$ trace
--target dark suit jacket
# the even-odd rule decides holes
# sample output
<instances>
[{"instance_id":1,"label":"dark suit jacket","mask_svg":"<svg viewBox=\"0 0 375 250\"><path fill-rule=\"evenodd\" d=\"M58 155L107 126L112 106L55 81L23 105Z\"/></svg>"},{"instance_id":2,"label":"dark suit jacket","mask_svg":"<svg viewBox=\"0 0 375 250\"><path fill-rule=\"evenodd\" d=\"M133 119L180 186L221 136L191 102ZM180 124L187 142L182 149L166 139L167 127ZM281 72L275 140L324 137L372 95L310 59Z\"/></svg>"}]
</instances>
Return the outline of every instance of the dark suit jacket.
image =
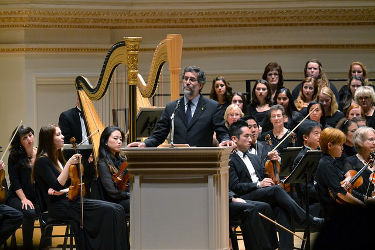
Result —
<instances>
[{"instance_id":1,"label":"dark suit jacket","mask_svg":"<svg viewBox=\"0 0 375 250\"><path fill-rule=\"evenodd\" d=\"M220 109L219 104L215 101L201 96L198 103L193 117L188 127L185 121L185 110L184 97L180 98L180 104L175 114L174 144L189 144L190 146L207 147L213 146L213 133L216 132L216 136L219 141L230 140L227 130L224 123L224 118L218 114L220 114ZM167 104L154 132L145 142L147 147L156 147L164 142L170 131L171 127L171 120L170 118L177 104L177 100Z\"/></svg>"},{"instance_id":2,"label":"dark suit jacket","mask_svg":"<svg viewBox=\"0 0 375 250\"><path fill-rule=\"evenodd\" d=\"M75 137L76 141L76 143L80 143L82 140L82 134L80 118L78 109L75 107L61 113L59 118L59 122L58 124L64 136L64 143L66 144L70 144L70 139L71 137Z\"/></svg>"},{"instance_id":3,"label":"dark suit jacket","mask_svg":"<svg viewBox=\"0 0 375 250\"><path fill-rule=\"evenodd\" d=\"M239 157L237 153L232 153L230 157L230 161L229 163L230 167L229 172L229 188L238 195L242 195L250 192L257 189L257 185L252 180L249 172L243 160ZM263 180L266 176L265 169L261 162L260 158L255 155L247 153L247 157L248 156L255 170L257 176L259 180Z\"/></svg>"},{"instance_id":4,"label":"dark suit jacket","mask_svg":"<svg viewBox=\"0 0 375 250\"><path fill-rule=\"evenodd\" d=\"M257 155L261 160L264 167L264 165L268 159L268 152L272 151L271 150L271 148L266 142L257 140L257 148L256 146L257 151Z\"/></svg>"}]
</instances>

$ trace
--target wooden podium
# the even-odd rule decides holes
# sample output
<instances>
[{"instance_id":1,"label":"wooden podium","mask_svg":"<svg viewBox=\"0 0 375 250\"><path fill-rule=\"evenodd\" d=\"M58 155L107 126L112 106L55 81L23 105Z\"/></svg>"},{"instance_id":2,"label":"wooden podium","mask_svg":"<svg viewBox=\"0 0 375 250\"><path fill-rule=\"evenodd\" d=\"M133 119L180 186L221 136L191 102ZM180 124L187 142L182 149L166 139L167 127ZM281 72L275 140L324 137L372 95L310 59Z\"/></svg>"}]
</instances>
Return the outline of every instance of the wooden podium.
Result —
<instances>
[{"instance_id":1,"label":"wooden podium","mask_svg":"<svg viewBox=\"0 0 375 250\"><path fill-rule=\"evenodd\" d=\"M124 152L127 158L131 184L130 217L130 239L131 249L228 249L229 242L228 181L228 164L231 148L211 147L192 147L188 148L125 148Z\"/></svg>"}]
</instances>

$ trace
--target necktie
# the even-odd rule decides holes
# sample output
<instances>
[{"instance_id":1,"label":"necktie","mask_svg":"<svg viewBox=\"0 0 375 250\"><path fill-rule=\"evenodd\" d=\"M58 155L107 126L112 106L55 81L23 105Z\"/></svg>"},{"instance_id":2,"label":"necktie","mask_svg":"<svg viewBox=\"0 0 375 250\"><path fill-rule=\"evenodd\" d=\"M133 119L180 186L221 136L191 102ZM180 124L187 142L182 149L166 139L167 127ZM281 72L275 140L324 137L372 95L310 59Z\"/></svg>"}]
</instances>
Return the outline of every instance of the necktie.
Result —
<instances>
[{"instance_id":1,"label":"necktie","mask_svg":"<svg viewBox=\"0 0 375 250\"><path fill-rule=\"evenodd\" d=\"M192 102L190 99L187 104L187 109L185 115L186 124L189 125L190 122L192 118L191 110L191 106Z\"/></svg>"}]
</instances>

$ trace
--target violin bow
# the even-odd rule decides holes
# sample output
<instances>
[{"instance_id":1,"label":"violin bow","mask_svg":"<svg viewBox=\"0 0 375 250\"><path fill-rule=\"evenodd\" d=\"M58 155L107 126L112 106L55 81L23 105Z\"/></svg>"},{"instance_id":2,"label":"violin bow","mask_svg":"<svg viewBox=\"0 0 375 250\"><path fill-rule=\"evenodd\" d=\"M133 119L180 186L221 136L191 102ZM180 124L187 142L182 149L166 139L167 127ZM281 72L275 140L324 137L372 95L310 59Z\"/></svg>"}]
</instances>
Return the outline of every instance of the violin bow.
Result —
<instances>
[{"instance_id":1,"label":"violin bow","mask_svg":"<svg viewBox=\"0 0 375 250\"><path fill-rule=\"evenodd\" d=\"M288 135L283 138L271 151L272 152L274 152L288 137L303 123L315 110L319 107L315 107L311 112L304 117L304 119L303 119L290 131Z\"/></svg>"},{"instance_id":2,"label":"violin bow","mask_svg":"<svg viewBox=\"0 0 375 250\"><path fill-rule=\"evenodd\" d=\"M285 227L273 220L259 212L258 213L259 215L264 218L273 223L279 227L283 229L288 232L297 237L303 241L306 241L306 239L304 239L293 232L287 228Z\"/></svg>"},{"instance_id":3,"label":"violin bow","mask_svg":"<svg viewBox=\"0 0 375 250\"><path fill-rule=\"evenodd\" d=\"M1 161L3 161L3 159L5 155L9 148L9 147L11 144L21 125L22 125L22 120L21 120L15 131L15 132L12 137L9 143L4 151L0 160Z\"/></svg>"}]
</instances>

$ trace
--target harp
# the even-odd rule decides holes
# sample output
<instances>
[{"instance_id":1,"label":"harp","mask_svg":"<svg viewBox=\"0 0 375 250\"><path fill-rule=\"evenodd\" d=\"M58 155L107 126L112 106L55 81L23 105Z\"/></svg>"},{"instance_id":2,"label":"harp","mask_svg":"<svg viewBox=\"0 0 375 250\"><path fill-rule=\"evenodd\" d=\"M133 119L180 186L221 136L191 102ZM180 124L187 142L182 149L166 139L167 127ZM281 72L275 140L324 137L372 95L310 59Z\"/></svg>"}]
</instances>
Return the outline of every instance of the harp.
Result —
<instances>
[{"instance_id":1,"label":"harp","mask_svg":"<svg viewBox=\"0 0 375 250\"><path fill-rule=\"evenodd\" d=\"M132 142L136 140L136 115L140 108L152 106L148 99L154 95L158 85L159 78L163 65L167 62L169 66L170 77L171 99L173 100L179 98L179 75L181 68L182 44L182 36L178 34L169 34L166 38L159 43L154 52L149 75L147 83L138 72L138 61L139 49L142 37L125 37L124 40L114 44L107 54L102 69L97 85L93 87L88 79L83 76L78 76L75 81L77 92L86 123L89 134L94 134L91 138L93 149L93 154L95 162L97 161L101 133L106 126L102 122L93 102L101 99L107 92L114 70L121 64L125 64L127 72L128 98L129 115L128 113L128 141Z\"/></svg>"}]
</instances>

